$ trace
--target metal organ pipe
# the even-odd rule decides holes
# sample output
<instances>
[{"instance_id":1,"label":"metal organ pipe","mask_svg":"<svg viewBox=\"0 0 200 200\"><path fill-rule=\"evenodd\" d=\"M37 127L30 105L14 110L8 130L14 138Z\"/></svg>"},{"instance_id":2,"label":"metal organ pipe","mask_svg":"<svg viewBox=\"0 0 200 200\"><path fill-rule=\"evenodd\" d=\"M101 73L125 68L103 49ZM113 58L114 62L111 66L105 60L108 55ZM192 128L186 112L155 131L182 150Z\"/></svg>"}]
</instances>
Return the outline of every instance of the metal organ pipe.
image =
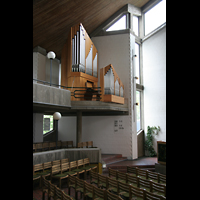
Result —
<instances>
[{"instance_id":1,"label":"metal organ pipe","mask_svg":"<svg viewBox=\"0 0 200 200\"><path fill-rule=\"evenodd\" d=\"M86 59L86 74L92 75L92 57L93 51L92 53L93 47L93 45L92 45L89 53Z\"/></svg>"},{"instance_id":2,"label":"metal organ pipe","mask_svg":"<svg viewBox=\"0 0 200 200\"><path fill-rule=\"evenodd\" d=\"M113 94L114 96L114 75L111 67L104 76L104 88L105 94Z\"/></svg>"},{"instance_id":3,"label":"metal organ pipe","mask_svg":"<svg viewBox=\"0 0 200 200\"><path fill-rule=\"evenodd\" d=\"M115 95L118 96L119 96L119 84L118 79L116 79L115 84Z\"/></svg>"},{"instance_id":4,"label":"metal organ pipe","mask_svg":"<svg viewBox=\"0 0 200 200\"><path fill-rule=\"evenodd\" d=\"M85 42L84 31L80 25L79 29L80 27L80 59L79 70L80 72L84 72L85 74Z\"/></svg>"},{"instance_id":5,"label":"metal organ pipe","mask_svg":"<svg viewBox=\"0 0 200 200\"><path fill-rule=\"evenodd\" d=\"M76 72L80 71L79 70L79 63L80 57L79 59L80 45L79 47L80 43L80 38L79 31L77 31L77 35L76 48Z\"/></svg>"},{"instance_id":6,"label":"metal organ pipe","mask_svg":"<svg viewBox=\"0 0 200 200\"><path fill-rule=\"evenodd\" d=\"M123 97L123 87L121 87L120 90L120 96Z\"/></svg>"},{"instance_id":7,"label":"metal organ pipe","mask_svg":"<svg viewBox=\"0 0 200 200\"><path fill-rule=\"evenodd\" d=\"M96 55L93 61L93 76L96 77L97 77L97 52Z\"/></svg>"},{"instance_id":8,"label":"metal organ pipe","mask_svg":"<svg viewBox=\"0 0 200 200\"><path fill-rule=\"evenodd\" d=\"M93 46L93 44L87 33L81 23L79 26L79 27L80 28L76 27L72 30L72 33L75 29L74 35L72 37L72 72L81 72L86 73L95 77L97 77L98 70L97 69L98 66L97 61L98 54L95 46ZM86 52L88 53L87 58L86 56ZM86 50L87 48L87 52ZM94 61L93 59L94 57Z\"/></svg>"},{"instance_id":9,"label":"metal organ pipe","mask_svg":"<svg viewBox=\"0 0 200 200\"><path fill-rule=\"evenodd\" d=\"M123 86L121 84L117 74L114 75L112 68L110 67L104 76L104 94L107 94L119 96L123 97L124 93L123 95ZM115 75L117 76L116 81L114 81L115 77Z\"/></svg>"}]
</instances>

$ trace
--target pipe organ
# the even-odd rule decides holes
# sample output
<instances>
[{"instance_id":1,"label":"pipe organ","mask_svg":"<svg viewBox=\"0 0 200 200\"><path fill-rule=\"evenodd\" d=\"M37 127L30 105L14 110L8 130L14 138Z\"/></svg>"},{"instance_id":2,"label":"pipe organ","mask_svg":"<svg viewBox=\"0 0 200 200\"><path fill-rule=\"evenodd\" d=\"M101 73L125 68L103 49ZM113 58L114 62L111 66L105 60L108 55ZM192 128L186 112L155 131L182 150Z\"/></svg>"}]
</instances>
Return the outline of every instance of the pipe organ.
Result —
<instances>
[{"instance_id":1,"label":"pipe organ","mask_svg":"<svg viewBox=\"0 0 200 200\"><path fill-rule=\"evenodd\" d=\"M98 79L98 52L95 46L81 23L80 23L72 27L71 28L67 38L67 40L63 47L62 51L61 60L61 85L69 87L87 87L88 83L93 86L91 87L97 87ZM72 96L71 100L81 100L79 99L74 99Z\"/></svg>"},{"instance_id":2,"label":"pipe organ","mask_svg":"<svg viewBox=\"0 0 200 200\"><path fill-rule=\"evenodd\" d=\"M77 95L71 97L71 101L92 100L91 95L96 95L96 97L100 97L98 91L95 91L95 87L97 87L98 81L98 52L95 46L81 23L71 27L67 40L63 47L61 57L61 85L68 87L70 87L71 92ZM108 102L113 102L117 103L124 104L124 86L122 82L116 72L112 64L100 69L100 75L101 97L101 101ZM78 90L77 87L82 87Z\"/></svg>"},{"instance_id":3,"label":"pipe organ","mask_svg":"<svg viewBox=\"0 0 200 200\"><path fill-rule=\"evenodd\" d=\"M100 83L102 94L102 101L107 102L113 102L117 103L124 104L124 86L122 82L116 72L112 64L109 64L109 65L105 67L100 69Z\"/></svg>"}]
</instances>

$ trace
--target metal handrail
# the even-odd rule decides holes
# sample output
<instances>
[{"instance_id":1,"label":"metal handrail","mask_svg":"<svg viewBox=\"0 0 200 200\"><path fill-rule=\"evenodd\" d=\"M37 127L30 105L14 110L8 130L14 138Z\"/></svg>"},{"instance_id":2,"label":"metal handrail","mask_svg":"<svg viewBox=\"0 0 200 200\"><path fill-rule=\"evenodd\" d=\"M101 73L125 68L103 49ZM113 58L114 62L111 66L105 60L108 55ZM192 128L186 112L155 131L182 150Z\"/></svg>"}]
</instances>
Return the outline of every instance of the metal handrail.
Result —
<instances>
[{"instance_id":1,"label":"metal handrail","mask_svg":"<svg viewBox=\"0 0 200 200\"><path fill-rule=\"evenodd\" d=\"M93 99L100 100L101 98L101 87L94 87L90 88L93 90L88 93L87 94L88 88L86 87L68 87L52 83L51 84L51 85L50 84L50 82L45 81L36 79L32 79L35 81L43 83L44 85L47 84L48 84L51 86L55 86L65 89L85 89L83 90L77 90L71 91L71 96L73 96L75 98L85 99L88 100ZM84 93L76 93L78 92L86 92ZM96 97L93 97L93 95L96 95Z\"/></svg>"}]
</instances>

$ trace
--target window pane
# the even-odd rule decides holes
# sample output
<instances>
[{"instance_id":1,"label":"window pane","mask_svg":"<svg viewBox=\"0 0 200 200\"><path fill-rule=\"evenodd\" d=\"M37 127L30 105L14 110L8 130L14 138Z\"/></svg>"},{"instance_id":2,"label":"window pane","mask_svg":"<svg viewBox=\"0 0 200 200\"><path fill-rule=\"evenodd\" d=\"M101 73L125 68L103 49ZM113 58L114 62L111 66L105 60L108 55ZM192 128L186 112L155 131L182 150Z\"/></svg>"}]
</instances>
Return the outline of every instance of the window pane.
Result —
<instances>
[{"instance_id":1,"label":"window pane","mask_svg":"<svg viewBox=\"0 0 200 200\"><path fill-rule=\"evenodd\" d=\"M52 130L53 130L53 116L51 115L44 115L43 118L43 134L44 134Z\"/></svg>"},{"instance_id":2,"label":"window pane","mask_svg":"<svg viewBox=\"0 0 200 200\"><path fill-rule=\"evenodd\" d=\"M139 44L135 43L135 55L138 57L135 57L135 76L139 78L137 80L136 78L136 83L138 83L139 85L140 81L140 68L139 57L140 59L139 50Z\"/></svg>"},{"instance_id":3,"label":"window pane","mask_svg":"<svg viewBox=\"0 0 200 200\"><path fill-rule=\"evenodd\" d=\"M137 124L137 132L141 129L140 114L140 106L141 108L140 104L141 105L140 98L140 91L136 91L136 103L139 103L139 105L136 106L136 110Z\"/></svg>"},{"instance_id":4,"label":"window pane","mask_svg":"<svg viewBox=\"0 0 200 200\"><path fill-rule=\"evenodd\" d=\"M166 0L162 0L161 2L157 4L152 8L144 14L145 20L145 35L146 35L152 31L165 22L166 22Z\"/></svg>"},{"instance_id":5,"label":"window pane","mask_svg":"<svg viewBox=\"0 0 200 200\"><path fill-rule=\"evenodd\" d=\"M137 16L133 16L133 30L138 37L138 17Z\"/></svg>"},{"instance_id":6,"label":"window pane","mask_svg":"<svg viewBox=\"0 0 200 200\"><path fill-rule=\"evenodd\" d=\"M105 31L113 31L117 30L126 29L126 15L125 15L122 17L117 21L110 27Z\"/></svg>"}]
</instances>

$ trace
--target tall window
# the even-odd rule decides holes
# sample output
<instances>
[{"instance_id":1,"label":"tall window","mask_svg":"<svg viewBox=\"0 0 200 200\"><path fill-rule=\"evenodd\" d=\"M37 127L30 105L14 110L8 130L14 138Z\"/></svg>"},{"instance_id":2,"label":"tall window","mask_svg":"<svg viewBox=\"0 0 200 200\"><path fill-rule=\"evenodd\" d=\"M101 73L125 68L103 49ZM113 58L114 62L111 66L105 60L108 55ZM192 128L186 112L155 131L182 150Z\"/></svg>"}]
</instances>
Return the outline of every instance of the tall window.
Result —
<instances>
[{"instance_id":1,"label":"tall window","mask_svg":"<svg viewBox=\"0 0 200 200\"><path fill-rule=\"evenodd\" d=\"M136 102L140 104L136 106L136 110L137 124L137 133L141 128L141 98L140 94L141 92L140 91L136 91Z\"/></svg>"},{"instance_id":2,"label":"tall window","mask_svg":"<svg viewBox=\"0 0 200 200\"><path fill-rule=\"evenodd\" d=\"M113 25L109 27L106 31L114 31L119 30L126 29L126 15L123 15L120 19L116 21Z\"/></svg>"},{"instance_id":3,"label":"tall window","mask_svg":"<svg viewBox=\"0 0 200 200\"><path fill-rule=\"evenodd\" d=\"M155 29L159 26L166 22L166 0L163 0L157 4L149 10L144 14L145 22L144 21L145 25L145 35L146 35Z\"/></svg>"},{"instance_id":4,"label":"tall window","mask_svg":"<svg viewBox=\"0 0 200 200\"><path fill-rule=\"evenodd\" d=\"M44 115L43 118L43 134L44 134L52 130L53 130L53 115Z\"/></svg>"},{"instance_id":5,"label":"tall window","mask_svg":"<svg viewBox=\"0 0 200 200\"><path fill-rule=\"evenodd\" d=\"M139 78L137 80L136 78L136 83L140 84L140 61L139 63L140 58L139 49L140 47L138 43L135 43L135 56L136 54L135 61L135 76Z\"/></svg>"},{"instance_id":6,"label":"tall window","mask_svg":"<svg viewBox=\"0 0 200 200\"><path fill-rule=\"evenodd\" d=\"M138 36L138 28L139 30L138 23L138 17L133 15L133 29L134 33Z\"/></svg>"}]
</instances>

